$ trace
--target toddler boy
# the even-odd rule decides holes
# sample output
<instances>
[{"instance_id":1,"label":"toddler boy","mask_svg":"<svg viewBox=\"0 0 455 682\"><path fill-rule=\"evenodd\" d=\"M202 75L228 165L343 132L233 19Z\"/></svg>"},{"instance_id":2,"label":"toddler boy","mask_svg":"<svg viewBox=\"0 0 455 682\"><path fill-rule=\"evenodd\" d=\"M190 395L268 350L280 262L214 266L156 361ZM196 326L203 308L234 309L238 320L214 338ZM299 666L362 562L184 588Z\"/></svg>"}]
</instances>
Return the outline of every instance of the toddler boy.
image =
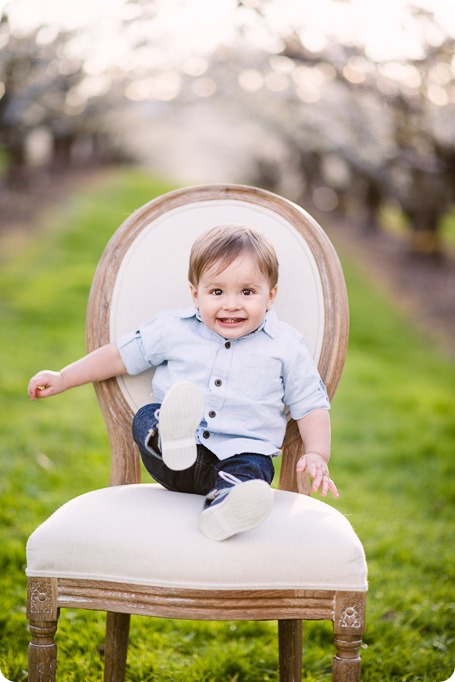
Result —
<instances>
[{"instance_id":1,"label":"toddler boy","mask_svg":"<svg viewBox=\"0 0 455 682\"><path fill-rule=\"evenodd\" d=\"M271 306L277 294L278 262L274 249L260 233L244 225L224 225L210 229L194 242L190 255L189 278L193 307L159 313L150 321L112 343L105 345L58 372L41 371L30 380L28 392L31 399L48 397L75 386L126 374L138 374L154 365L153 392L156 402L142 407L133 419L133 436L139 448L144 465L152 477L168 489L205 495L205 503L199 523L201 531L212 540L222 540L255 527L265 519L272 506L273 457L279 455L286 428L285 405L298 424L305 450L297 465L297 472L308 471L313 480L313 489L339 497L336 487L329 475L330 439L329 403L325 389L303 337L290 326L278 320Z\"/></svg>"}]
</instances>

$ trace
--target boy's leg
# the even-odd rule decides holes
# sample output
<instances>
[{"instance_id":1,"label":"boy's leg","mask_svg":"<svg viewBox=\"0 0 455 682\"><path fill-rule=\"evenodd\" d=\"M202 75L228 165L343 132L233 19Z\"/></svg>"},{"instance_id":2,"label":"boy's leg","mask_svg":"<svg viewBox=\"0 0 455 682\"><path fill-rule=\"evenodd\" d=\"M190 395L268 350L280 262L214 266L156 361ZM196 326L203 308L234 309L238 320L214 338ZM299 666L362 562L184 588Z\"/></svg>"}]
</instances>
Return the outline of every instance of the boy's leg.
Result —
<instances>
[{"instance_id":1,"label":"boy's leg","mask_svg":"<svg viewBox=\"0 0 455 682\"><path fill-rule=\"evenodd\" d=\"M157 403L143 405L135 415L133 419L132 430L133 438L139 448L142 456L143 451L156 458L162 459L158 441L158 433L159 413L161 405Z\"/></svg>"},{"instance_id":2,"label":"boy's leg","mask_svg":"<svg viewBox=\"0 0 455 682\"><path fill-rule=\"evenodd\" d=\"M133 437L139 447L144 465L154 479L171 490L201 494L207 494L206 503L200 519L200 528L205 535L214 540L223 540L238 533L254 528L266 518L272 507L272 493L270 487L274 473L273 461L268 456L245 453L220 461L202 445L197 446L194 437L194 433L203 415L203 394L197 386L184 382L173 387L166 396L161 407L156 404L146 405L139 410L133 421Z\"/></svg>"},{"instance_id":3,"label":"boy's leg","mask_svg":"<svg viewBox=\"0 0 455 682\"><path fill-rule=\"evenodd\" d=\"M219 462L217 466L218 472L214 490L207 495L205 506L200 519L200 529L210 539L222 541L236 534L256 527L266 518L272 507L273 498L270 484L273 479L274 469L271 457L247 453L235 456Z\"/></svg>"},{"instance_id":4,"label":"boy's leg","mask_svg":"<svg viewBox=\"0 0 455 682\"><path fill-rule=\"evenodd\" d=\"M174 473L163 462L158 442L158 425L160 404L154 403L142 406L138 411L134 417L132 427L133 438L138 446L143 464L148 472L154 479L165 487L171 489L175 489Z\"/></svg>"}]
</instances>

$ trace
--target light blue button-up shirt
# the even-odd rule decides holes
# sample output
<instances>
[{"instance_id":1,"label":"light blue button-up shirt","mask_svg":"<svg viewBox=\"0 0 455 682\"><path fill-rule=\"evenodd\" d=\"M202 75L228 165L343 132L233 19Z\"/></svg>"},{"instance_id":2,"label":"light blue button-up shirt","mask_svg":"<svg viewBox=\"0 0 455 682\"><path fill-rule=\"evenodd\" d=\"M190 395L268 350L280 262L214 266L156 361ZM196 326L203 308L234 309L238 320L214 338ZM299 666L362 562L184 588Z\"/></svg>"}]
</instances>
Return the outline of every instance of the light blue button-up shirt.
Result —
<instances>
[{"instance_id":1,"label":"light blue button-up shirt","mask_svg":"<svg viewBox=\"0 0 455 682\"><path fill-rule=\"evenodd\" d=\"M117 347L128 373L132 375L138 374L154 366L153 393L160 403L171 386L179 381L191 381L203 389L205 397L205 414L196 435L198 439L220 459L241 453L279 455L286 429L285 405L294 419L300 419L314 409L329 409L328 397L314 361L302 335L285 323L281 322L273 311L268 312L262 325L255 331L243 337L227 340L204 325L194 307L159 313L149 322L117 340Z\"/></svg>"}]
</instances>

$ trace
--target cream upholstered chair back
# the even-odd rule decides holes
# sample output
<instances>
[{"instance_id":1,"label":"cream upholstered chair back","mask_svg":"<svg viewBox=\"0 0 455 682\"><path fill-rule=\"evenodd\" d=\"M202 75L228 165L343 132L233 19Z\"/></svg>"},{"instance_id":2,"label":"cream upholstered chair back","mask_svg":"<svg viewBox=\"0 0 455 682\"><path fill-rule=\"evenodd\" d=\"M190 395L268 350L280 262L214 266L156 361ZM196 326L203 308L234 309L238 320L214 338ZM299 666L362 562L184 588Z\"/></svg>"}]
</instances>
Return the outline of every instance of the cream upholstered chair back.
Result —
<instances>
[{"instance_id":1,"label":"cream upholstered chair back","mask_svg":"<svg viewBox=\"0 0 455 682\"><path fill-rule=\"evenodd\" d=\"M279 196L253 187L236 185L204 185L170 192L146 204L133 213L116 232L101 259L95 276L89 301L87 331L88 351L114 339L149 319L158 311L191 305L187 274L190 249L198 235L216 225L232 223L248 224L263 233L275 247L280 265L278 294L274 306L280 318L302 332L318 365L330 397L334 394L343 368L348 336L348 305L343 275L338 258L326 235L314 219L301 208ZM131 442L130 429L132 414L145 403L151 402L151 370L139 376L122 378L101 384L96 387L111 439L113 457L111 483L137 482L139 478L137 454L125 457L125 441L119 440L119 431ZM289 456L281 481L281 487L297 489ZM295 425L290 420L286 442L289 447L299 439Z\"/></svg>"}]
</instances>

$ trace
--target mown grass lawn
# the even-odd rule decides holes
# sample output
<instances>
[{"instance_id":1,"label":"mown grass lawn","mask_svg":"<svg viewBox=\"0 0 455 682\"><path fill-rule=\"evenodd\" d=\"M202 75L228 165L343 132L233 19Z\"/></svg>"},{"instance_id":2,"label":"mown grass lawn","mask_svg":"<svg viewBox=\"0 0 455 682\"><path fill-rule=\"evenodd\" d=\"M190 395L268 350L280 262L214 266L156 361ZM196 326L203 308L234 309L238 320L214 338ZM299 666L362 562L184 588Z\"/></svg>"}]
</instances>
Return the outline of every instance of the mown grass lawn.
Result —
<instances>
[{"instance_id":1,"label":"mown grass lawn","mask_svg":"<svg viewBox=\"0 0 455 682\"><path fill-rule=\"evenodd\" d=\"M454 520L455 368L400 315L393 302L385 300L347 258L343 258L351 305L351 335L347 365L332 411L334 451L330 470L343 496L333 504L348 516L365 545L370 575L366 634L362 653L364 682L411 681L443 682L452 674L455 664ZM25 392L29 377L43 367L58 368L84 353L84 314L90 281L101 252L114 230L132 210L170 187L138 171L122 170L108 175L68 198L38 234L9 249L0 271L1 298L0 489L0 671L14 682L26 679L28 634L25 616L25 542L32 530L62 502L95 486L105 486L108 478L108 442L93 390L88 385L44 402L30 403ZM275 623L201 623L133 617L127 681L252 682L278 679ZM88 682L102 679L103 614L64 610L59 623L59 680ZM330 623L305 623L304 680L329 681L332 655Z\"/></svg>"}]
</instances>

